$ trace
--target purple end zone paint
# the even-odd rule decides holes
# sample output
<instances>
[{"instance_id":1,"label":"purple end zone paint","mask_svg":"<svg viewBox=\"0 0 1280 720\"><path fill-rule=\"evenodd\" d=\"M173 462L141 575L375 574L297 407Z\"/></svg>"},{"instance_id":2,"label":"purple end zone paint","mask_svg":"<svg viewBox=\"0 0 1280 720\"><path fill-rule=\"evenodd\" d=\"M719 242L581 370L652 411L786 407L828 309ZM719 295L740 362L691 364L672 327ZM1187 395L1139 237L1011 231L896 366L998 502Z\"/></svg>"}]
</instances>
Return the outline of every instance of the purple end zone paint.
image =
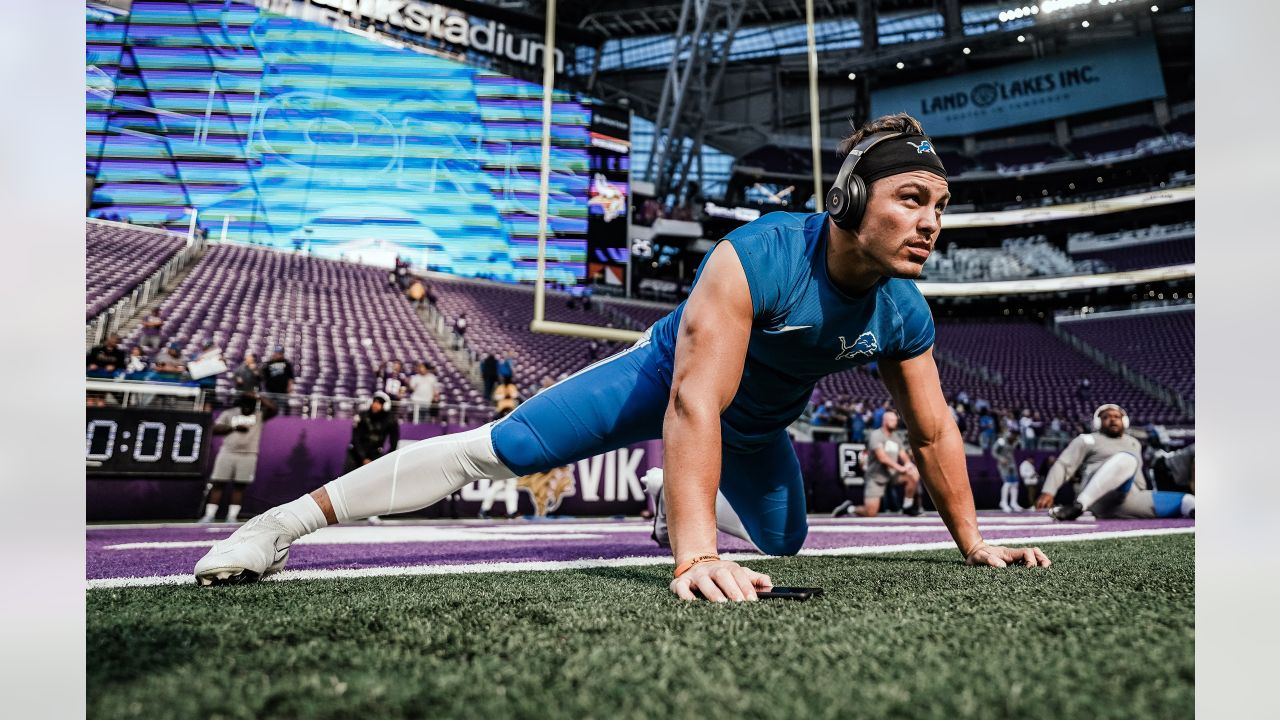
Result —
<instances>
[{"instance_id":1,"label":"purple end zone paint","mask_svg":"<svg viewBox=\"0 0 1280 720\"><path fill-rule=\"evenodd\" d=\"M537 537L526 539L453 539L437 541L386 542L351 544L295 544L290 555L289 569L328 569L426 565L454 565L497 562L558 561L642 556L667 558L669 551L658 548L647 535L647 525L636 521L598 521L582 522L414 524L419 527L536 533ZM192 526L186 527L126 528L90 527L86 539L87 579L161 576L187 574L206 551L206 546L108 549L119 544L215 541L229 535L231 528ZM945 527L935 518L882 517L871 521L813 518L805 549L884 546L949 540ZM980 516L984 537L994 540L1011 537L1088 535L1094 532L1163 528L1195 527L1192 519L1118 520L1054 524L1047 523L1003 524L1009 516L984 514ZM747 543L721 533L719 541L722 552L746 552L752 549ZM546 535L565 532L596 535L588 540L581 537L547 539ZM592 532L592 525L609 524L624 532ZM383 526L390 530L407 526Z\"/></svg>"}]
</instances>

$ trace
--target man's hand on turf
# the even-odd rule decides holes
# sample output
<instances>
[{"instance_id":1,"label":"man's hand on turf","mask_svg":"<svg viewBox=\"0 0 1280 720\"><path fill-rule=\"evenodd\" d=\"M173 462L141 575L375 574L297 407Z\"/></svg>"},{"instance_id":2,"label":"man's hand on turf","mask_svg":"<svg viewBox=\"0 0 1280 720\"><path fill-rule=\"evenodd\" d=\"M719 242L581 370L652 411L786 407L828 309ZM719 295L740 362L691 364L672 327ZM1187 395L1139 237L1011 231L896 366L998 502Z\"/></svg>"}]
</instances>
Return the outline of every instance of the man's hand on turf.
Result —
<instances>
[{"instance_id":1,"label":"man's hand on turf","mask_svg":"<svg viewBox=\"0 0 1280 720\"><path fill-rule=\"evenodd\" d=\"M1054 495L1043 493L1037 497L1035 504L1036 509L1042 510L1046 510L1052 507L1054 500Z\"/></svg>"},{"instance_id":2,"label":"man's hand on turf","mask_svg":"<svg viewBox=\"0 0 1280 720\"><path fill-rule=\"evenodd\" d=\"M1029 567L1049 567L1052 563L1039 548L1012 548L988 544L984 542L968 554L965 561L966 565L977 566L989 566L1002 568L1015 564L1020 564Z\"/></svg>"},{"instance_id":3,"label":"man's hand on turf","mask_svg":"<svg viewBox=\"0 0 1280 720\"><path fill-rule=\"evenodd\" d=\"M696 590L702 598L713 602L740 601L757 601L756 591L770 590L773 586L769 576L745 568L732 561L720 560L719 561L699 563L683 573L679 578L672 579L670 590L683 600L697 600Z\"/></svg>"}]
</instances>

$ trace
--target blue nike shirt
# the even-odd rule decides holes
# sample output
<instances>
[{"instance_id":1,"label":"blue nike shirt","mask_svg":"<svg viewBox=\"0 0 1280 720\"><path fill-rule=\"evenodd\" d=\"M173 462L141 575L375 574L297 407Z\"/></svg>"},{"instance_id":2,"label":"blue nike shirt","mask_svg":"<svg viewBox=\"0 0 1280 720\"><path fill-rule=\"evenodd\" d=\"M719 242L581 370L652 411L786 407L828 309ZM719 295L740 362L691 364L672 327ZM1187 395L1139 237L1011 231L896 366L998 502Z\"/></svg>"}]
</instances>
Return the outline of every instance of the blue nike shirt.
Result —
<instances>
[{"instance_id":1,"label":"blue nike shirt","mask_svg":"<svg viewBox=\"0 0 1280 720\"><path fill-rule=\"evenodd\" d=\"M723 441L729 446L746 449L758 445L800 417L818 380L825 376L881 359L902 360L917 356L934 345L935 331L932 316L923 296L912 280L884 278L860 296L849 296L837 289L828 278L825 259L828 235L828 213L811 214L774 212L732 231L723 240L732 243L745 271L753 306L753 324L742 378L735 398L722 416ZM679 322L684 308L683 303L652 327L651 340L673 366ZM700 265L694 283L702 276Z\"/></svg>"}]
</instances>

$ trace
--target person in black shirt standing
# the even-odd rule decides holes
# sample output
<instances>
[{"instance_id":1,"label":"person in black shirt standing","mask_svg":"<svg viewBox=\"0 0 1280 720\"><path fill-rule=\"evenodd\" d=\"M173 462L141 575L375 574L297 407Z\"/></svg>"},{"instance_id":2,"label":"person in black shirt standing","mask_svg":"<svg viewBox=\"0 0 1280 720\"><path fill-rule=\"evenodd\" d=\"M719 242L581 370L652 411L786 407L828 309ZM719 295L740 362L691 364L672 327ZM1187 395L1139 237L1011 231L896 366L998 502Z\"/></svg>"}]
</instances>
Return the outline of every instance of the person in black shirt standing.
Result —
<instances>
[{"instance_id":1,"label":"person in black shirt standing","mask_svg":"<svg viewBox=\"0 0 1280 720\"><path fill-rule=\"evenodd\" d=\"M370 462L395 449L399 442L399 424L391 410L391 400L385 393L381 391L374 393L368 409L359 412L354 422L351 442L348 449L345 473Z\"/></svg>"},{"instance_id":2,"label":"person in black shirt standing","mask_svg":"<svg viewBox=\"0 0 1280 720\"><path fill-rule=\"evenodd\" d=\"M262 371L263 389L278 405L282 414L288 415L290 411L287 395L292 394L294 387L295 372L292 363L285 358L283 346L276 346L267 362L263 364Z\"/></svg>"}]
</instances>

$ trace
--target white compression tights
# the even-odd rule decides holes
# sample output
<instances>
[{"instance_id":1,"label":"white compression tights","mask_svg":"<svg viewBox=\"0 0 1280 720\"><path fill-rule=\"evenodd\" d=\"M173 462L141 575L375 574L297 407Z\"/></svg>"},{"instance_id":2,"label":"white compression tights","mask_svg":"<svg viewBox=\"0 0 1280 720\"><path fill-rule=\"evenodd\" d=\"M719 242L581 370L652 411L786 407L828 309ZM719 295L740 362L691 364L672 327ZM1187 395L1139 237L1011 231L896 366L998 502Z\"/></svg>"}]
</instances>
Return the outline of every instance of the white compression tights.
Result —
<instances>
[{"instance_id":1,"label":"white compression tights","mask_svg":"<svg viewBox=\"0 0 1280 720\"><path fill-rule=\"evenodd\" d=\"M1106 494L1117 489L1135 475L1138 466L1137 459L1133 456L1126 453L1120 453L1113 456L1102 464L1088 480L1077 498L1077 502L1086 509Z\"/></svg>"},{"instance_id":2,"label":"white compression tights","mask_svg":"<svg viewBox=\"0 0 1280 720\"><path fill-rule=\"evenodd\" d=\"M346 522L378 515L412 511L431 505L476 480L487 478L495 481L512 479L516 476L497 457L492 444L491 423L469 431L424 440L392 452L325 485L338 522Z\"/></svg>"}]
</instances>

